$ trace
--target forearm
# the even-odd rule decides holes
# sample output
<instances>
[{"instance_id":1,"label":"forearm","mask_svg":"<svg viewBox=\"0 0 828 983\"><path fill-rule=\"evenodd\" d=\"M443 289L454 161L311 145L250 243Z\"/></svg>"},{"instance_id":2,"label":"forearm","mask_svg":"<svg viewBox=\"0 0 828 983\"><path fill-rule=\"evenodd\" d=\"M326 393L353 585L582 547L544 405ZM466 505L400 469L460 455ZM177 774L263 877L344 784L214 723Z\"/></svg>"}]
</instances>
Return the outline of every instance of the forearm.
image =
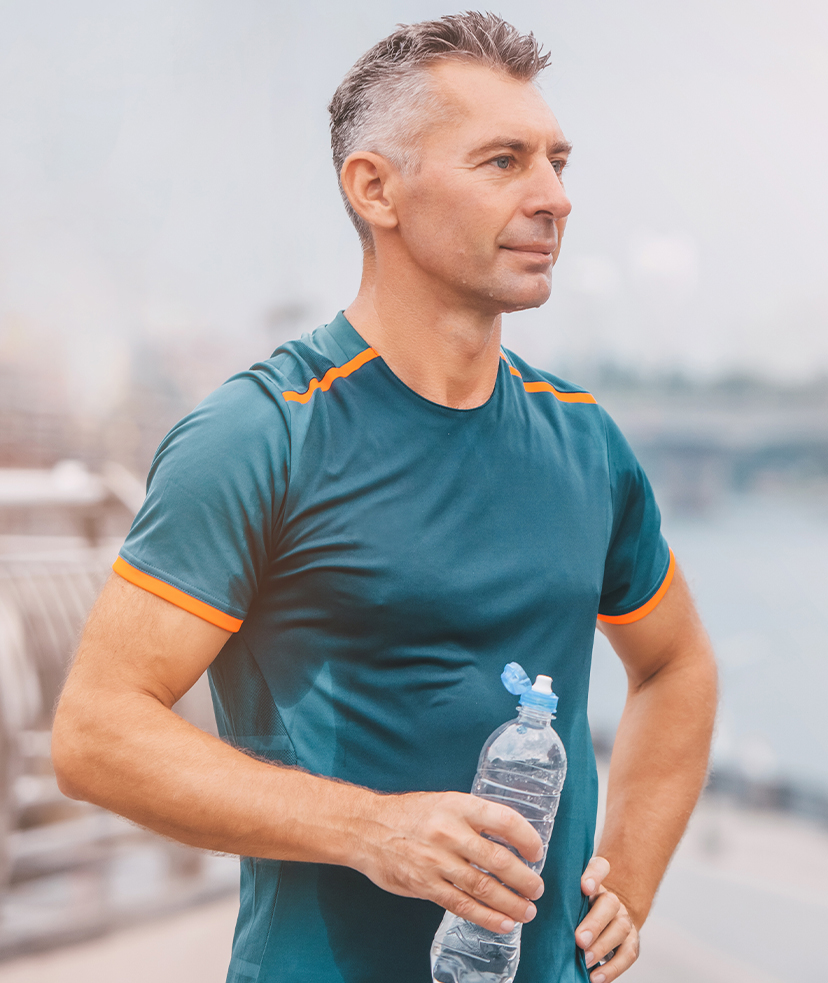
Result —
<instances>
[{"instance_id":1,"label":"forearm","mask_svg":"<svg viewBox=\"0 0 828 983\"><path fill-rule=\"evenodd\" d=\"M463 793L414 793L387 795L292 768L260 761L191 726L152 696L133 693L110 701L105 712L83 724L70 686L57 712L53 740L53 758L61 786L68 794L94 802L165 835L197 847L258 857L352 866L392 893L430 900L495 932L511 931L516 923L534 918L535 908L525 900L541 896L541 878L506 848L478 835L484 829L514 846L530 861L542 854L538 833L515 811Z\"/></svg>"},{"instance_id":2,"label":"forearm","mask_svg":"<svg viewBox=\"0 0 828 983\"><path fill-rule=\"evenodd\" d=\"M510 931L516 921L529 921L536 911L527 899L540 897L542 879L502 843L511 844L526 861L535 862L542 853L538 832L516 811L462 792L418 792L390 795L257 759L193 727L170 709L210 666L229 638L229 633L115 576L107 583L92 613L58 707L53 732L53 761L60 786L67 795L91 801L168 836L198 847L256 857L346 865L362 872L381 888L400 895L430 900L492 931ZM480 835L487 830L499 843Z\"/></svg>"},{"instance_id":3,"label":"forearm","mask_svg":"<svg viewBox=\"0 0 828 983\"><path fill-rule=\"evenodd\" d=\"M608 786L606 820L597 853L609 860L612 870L604 884L624 901L638 928L644 922L665 869L685 829L705 779L716 704L716 670L709 644L702 632L682 658L674 660L639 685L631 684L612 754Z\"/></svg>"},{"instance_id":4,"label":"forearm","mask_svg":"<svg viewBox=\"0 0 828 983\"><path fill-rule=\"evenodd\" d=\"M355 855L371 813L371 800L380 797L366 789L316 776L303 771L258 760L187 723L150 694L84 694L83 702L72 692L71 679L56 717L52 748L56 771L63 791L118 813L157 832L193 846L243 855L338 864ZM91 699L105 702L106 712L84 713Z\"/></svg>"}]
</instances>

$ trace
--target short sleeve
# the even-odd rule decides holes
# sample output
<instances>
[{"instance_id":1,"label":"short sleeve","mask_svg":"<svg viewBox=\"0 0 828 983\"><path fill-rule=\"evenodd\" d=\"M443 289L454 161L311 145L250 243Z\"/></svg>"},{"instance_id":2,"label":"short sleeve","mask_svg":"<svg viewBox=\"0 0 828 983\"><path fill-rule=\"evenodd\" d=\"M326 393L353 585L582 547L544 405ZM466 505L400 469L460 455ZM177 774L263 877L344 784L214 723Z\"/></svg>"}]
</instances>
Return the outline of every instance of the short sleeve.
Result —
<instances>
[{"instance_id":1,"label":"short sleeve","mask_svg":"<svg viewBox=\"0 0 828 983\"><path fill-rule=\"evenodd\" d=\"M661 516L649 481L628 443L614 422L605 413L607 446L612 498L612 526L606 559L598 619L605 622L622 624L637 621L654 609L666 592L672 579L674 568L674 558L661 533Z\"/></svg>"},{"instance_id":2,"label":"short sleeve","mask_svg":"<svg viewBox=\"0 0 828 983\"><path fill-rule=\"evenodd\" d=\"M245 618L269 564L269 557L280 524L288 480L290 447L288 422L275 396L249 372L227 381L171 430L158 449L149 474L146 497L114 565L115 572L131 582L227 630L237 631Z\"/></svg>"}]
</instances>

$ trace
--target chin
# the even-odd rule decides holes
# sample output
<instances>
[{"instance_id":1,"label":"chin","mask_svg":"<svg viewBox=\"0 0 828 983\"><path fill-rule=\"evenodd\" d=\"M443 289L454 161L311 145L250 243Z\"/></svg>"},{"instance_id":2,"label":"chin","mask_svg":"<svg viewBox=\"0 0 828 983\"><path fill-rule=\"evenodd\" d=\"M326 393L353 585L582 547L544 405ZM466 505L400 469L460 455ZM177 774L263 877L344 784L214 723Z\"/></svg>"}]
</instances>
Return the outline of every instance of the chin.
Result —
<instances>
[{"instance_id":1,"label":"chin","mask_svg":"<svg viewBox=\"0 0 828 983\"><path fill-rule=\"evenodd\" d=\"M497 299L498 305L501 313L511 313L523 310L538 308L544 304L549 299L551 292L551 286L548 282L542 289L538 289L506 292Z\"/></svg>"}]
</instances>

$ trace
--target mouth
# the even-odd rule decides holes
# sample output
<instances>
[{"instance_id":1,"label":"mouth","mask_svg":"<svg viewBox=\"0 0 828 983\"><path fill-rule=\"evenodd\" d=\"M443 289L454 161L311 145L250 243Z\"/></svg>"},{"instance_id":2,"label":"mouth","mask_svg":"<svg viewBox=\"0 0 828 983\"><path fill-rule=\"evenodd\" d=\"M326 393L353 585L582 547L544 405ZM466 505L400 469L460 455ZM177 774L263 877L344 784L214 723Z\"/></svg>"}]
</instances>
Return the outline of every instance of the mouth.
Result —
<instances>
[{"instance_id":1,"label":"mouth","mask_svg":"<svg viewBox=\"0 0 828 983\"><path fill-rule=\"evenodd\" d=\"M554 251L555 243L530 243L500 247L509 251L534 257L539 260L544 260L551 261Z\"/></svg>"}]
</instances>

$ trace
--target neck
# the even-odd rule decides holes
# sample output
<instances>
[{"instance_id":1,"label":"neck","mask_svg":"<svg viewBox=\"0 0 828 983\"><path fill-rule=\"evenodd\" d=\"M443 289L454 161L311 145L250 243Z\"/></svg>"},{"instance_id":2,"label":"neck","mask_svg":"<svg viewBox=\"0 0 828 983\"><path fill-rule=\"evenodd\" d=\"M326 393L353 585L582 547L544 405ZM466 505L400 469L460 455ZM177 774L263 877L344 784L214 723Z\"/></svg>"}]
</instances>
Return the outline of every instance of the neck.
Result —
<instances>
[{"instance_id":1,"label":"neck","mask_svg":"<svg viewBox=\"0 0 828 983\"><path fill-rule=\"evenodd\" d=\"M467 409L482 405L491 397L497 377L500 350L501 316L482 313L411 278L397 268L393 275L383 270L374 253L366 253L359 293L345 313L351 324L380 355L394 374L410 388L426 399L452 408Z\"/></svg>"},{"instance_id":2,"label":"neck","mask_svg":"<svg viewBox=\"0 0 828 983\"><path fill-rule=\"evenodd\" d=\"M534 707L530 707L523 705L519 705L518 714L521 720L535 724L546 724L556 717L549 711Z\"/></svg>"}]
</instances>

